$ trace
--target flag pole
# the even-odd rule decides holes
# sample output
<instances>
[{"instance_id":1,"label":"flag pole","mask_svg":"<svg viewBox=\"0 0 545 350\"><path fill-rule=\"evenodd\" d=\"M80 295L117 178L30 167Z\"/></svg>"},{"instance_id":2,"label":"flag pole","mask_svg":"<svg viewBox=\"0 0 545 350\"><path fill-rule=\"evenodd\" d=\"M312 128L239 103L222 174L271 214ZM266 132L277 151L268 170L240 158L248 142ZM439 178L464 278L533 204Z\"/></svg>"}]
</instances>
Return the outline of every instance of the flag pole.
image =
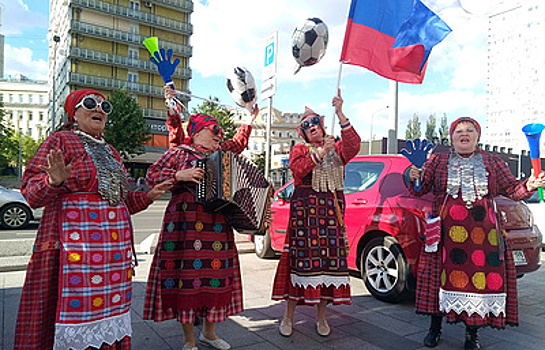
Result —
<instances>
[{"instance_id":1,"label":"flag pole","mask_svg":"<svg viewBox=\"0 0 545 350\"><path fill-rule=\"evenodd\" d=\"M339 68L337 83L337 84L334 97L335 95L336 97L340 88L341 77L342 73L342 65L343 65L342 61L340 61ZM331 126L330 135L334 135L335 121L335 107L333 107L332 122Z\"/></svg>"}]
</instances>

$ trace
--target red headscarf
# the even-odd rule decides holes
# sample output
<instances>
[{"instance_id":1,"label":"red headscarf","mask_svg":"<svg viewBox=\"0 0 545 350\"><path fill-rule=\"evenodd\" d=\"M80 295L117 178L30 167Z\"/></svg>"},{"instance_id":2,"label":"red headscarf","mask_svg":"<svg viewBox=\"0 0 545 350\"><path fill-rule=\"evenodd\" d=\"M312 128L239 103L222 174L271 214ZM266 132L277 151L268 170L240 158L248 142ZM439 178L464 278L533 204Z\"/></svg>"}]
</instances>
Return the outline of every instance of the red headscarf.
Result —
<instances>
[{"instance_id":1,"label":"red headscarf","mask_svg":"<svg viewBox=\"0 0 545 350\"><path fill-rule=\"evenodd\" d=\"M310 108L306 106L305 107L305 111L301 117L300 120L301 122L307 118L308 117L317 116L320 118L321 122L320 126L323 132L324 137L326 134L324 126L324 123L323 116L321 116L315 112ZM301 125L300 125L296 127L296 129L297 133L307 142L308 142L307 138L305 134L304 130L301 130Z\"/></svg>"},{"instance_id":2,"label":"red headscarf","mask_svg":"<svg viewBox=\"0 0 545 350\"><path fill-rule=\"evenodd\" d=\"M81 90L76 90L72 92L67 96L64 107L67 113L68 117L68 122L74 122L75 107L85 96L92 95L96 95L102 97L105 101L105 97L102 94L95 90L91 89L79 89Z\"/></svg>"},{"instance_id":3,"label":"red headscarf","mask_svg":"<svg viewBox=\"0 0 545 350\"><path fill-rule=\"evenodd\" d=\"M221 129L221 126L217 120L213 117L205 114L200 113L198 114L192 114L189 119L187 126L187 134L189 137L185 139L185 144L191 144L191 137L206 127L211 126L218 125Z\"/></svg>"},{"instance_id":4,"label":"red headscarf","mask_svg":"<svg viewBox=\"0 0 545 350\"><path fill-rule=\"evenodd\" d=\"M478 133L480 139L481 131L481 127L479 123L474 119L470 117L460 117L452 123L449 129L449 134L451 138L453 133L457 126L459 124L463 122L468 122L474 125Z\"/></svg>"}]
</instances>

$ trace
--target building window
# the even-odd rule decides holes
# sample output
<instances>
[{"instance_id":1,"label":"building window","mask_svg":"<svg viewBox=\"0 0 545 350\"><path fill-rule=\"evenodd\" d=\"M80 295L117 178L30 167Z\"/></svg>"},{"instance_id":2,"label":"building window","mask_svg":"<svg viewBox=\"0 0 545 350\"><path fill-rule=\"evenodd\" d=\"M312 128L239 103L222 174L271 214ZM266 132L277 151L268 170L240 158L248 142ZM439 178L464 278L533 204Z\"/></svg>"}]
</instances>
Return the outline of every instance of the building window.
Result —
<instances>
[{"instance_id":1,"label":"building window","mask_svg":"<svg viewBox=\"0 0 545 350\"><path fill-rule=\"evenodd\" d=\"M136 61L139 57L139 53L138 49L133 48L129 48L128 51L128 58L131 59L136 59Z\"/></svg>"},{"instance_id":2,"label":"building window","mask_svg":"<svg viewBox=\"0 0 545 350\"><path fill-rule=\"evenodd\" d=\"M28 129L28 136L32 136L32 129Z\"/></svg>"},{"instance_id":3,"label":"building window","mask_svg":"<svg viewBox=\"0 0 545 350\"><path fill-rule=\"evenodd\" d=\"M0 94L0 102L4 102L3 94Z\"/></svg>"},{"instance_id":4,"label":"building window","mask_svg":"<svg viewBox=\"0 0 545 350\"><path fill-rule=\"evenodd\" d=\"M14 102L14 98L13 94L9 94L9 102L12 103Z\"/></svg>"},{"instance_id":5,"label":"building window","mask_svg":"<svg viewBox=\"0 0 545 350\"><path fill-rule=\"evenodd\" d=\"M19 103L23 103L24 100L23 95L24 94L19 94Z\"/></svg>"},{"instance_id":6,"label":"building window","mask_svg":"<svg viewBox=\"0 0 545 350\"><path fill-rule=\"evenodd\" d=\"M136 11L140 11L140 2L138 1L130 1L129 6L129 8Z\"/></svg>"},{"instance_id":7,"label":"building window","mask_svg":"<svg viewBox=\"0 0 545 350\"><path fill-rule=\"evenodd\" d=\"M133 83L137 83L138 81L138 75L137 73L129 72L128 75L128 82Z\"/></svg>"},{"instance_id":8,"label":"building window","mask_svg":"<svg viewBox=\"0 0 545 350\"><path fill-rule=\"evenodd\" d=\"M39 112L39 121L43 121L44 113L43 112Z\"/></svg>"},{"instance_id":9,"label":"building window","mask_svg":"<svg viewBox=\"0 0 545 350\"><path fill-rule=\"evenodd\" d=\"M44 97L45 96L41 95L39 97L39 102L40 104L44 104Z\"/></svg>"},{"instance_id":10,"label":"building window","mask_svg":"<svg viewBox=\"0 0 545 350\"><path fill-rule=\"evenodd\" d=\"M34 103L34 97L33 99L34 96L33 95L29 95L29 103L32 104Z\"/></svg>"},{"instance_id":11,"label":"building window","mask_svg":"<svg viewBox=\"0 0 545 350\"><path fill-rule=\"evenodd\" d=\"M31 121L33 120L33 114L30 110L28 113L28 120Z\"/></svg>"}]
</instances>

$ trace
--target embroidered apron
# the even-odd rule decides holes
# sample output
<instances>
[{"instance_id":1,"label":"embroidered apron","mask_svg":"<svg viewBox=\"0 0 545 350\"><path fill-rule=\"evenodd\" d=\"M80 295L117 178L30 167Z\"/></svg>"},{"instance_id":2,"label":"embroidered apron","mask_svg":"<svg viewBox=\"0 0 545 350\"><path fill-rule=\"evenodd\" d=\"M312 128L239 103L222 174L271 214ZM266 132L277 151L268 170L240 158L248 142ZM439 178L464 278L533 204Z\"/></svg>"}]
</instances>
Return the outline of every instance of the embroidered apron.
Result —
<instances>
[{"instance_id":1,"label":"embroidered apron","mask_svg":"<svg viewBox=\"0 0 545 350\"><path fill-rule=\"evenodd\" d=\"M131 334L130 304L132 295L132 270L131 266L132 256L131 244L132 232L129 214L123 202L113 207L97 193L75 193L66 195L61 201L60 232L61 249L60 254L59 285L55 331L55 350L72 349L76 350L85 349L91 346L98 348L104 343L109 345Z\"/></svg>"},{"instance_id":2,"label":"embroidered apron","mask_svg":"<svg viewBox=\"0 0 545 350\"><path fill-rule=\"evenodd\" d=\"M506 281L506 266L503 254L503 235L497 233L496 219L491 201L488 196L482 199L478 199L469 210L460 196L455 199L449 196L446 206L441 215L443 221L444 231L442 259L441 286L439 293L439 307L442 312L448 313L452 311L459 315L465 311L469 316L476 314L483 318L487 315L499 317L500 313L505 318L506 298L507 294Z\"/></svg>"}]
</instances>

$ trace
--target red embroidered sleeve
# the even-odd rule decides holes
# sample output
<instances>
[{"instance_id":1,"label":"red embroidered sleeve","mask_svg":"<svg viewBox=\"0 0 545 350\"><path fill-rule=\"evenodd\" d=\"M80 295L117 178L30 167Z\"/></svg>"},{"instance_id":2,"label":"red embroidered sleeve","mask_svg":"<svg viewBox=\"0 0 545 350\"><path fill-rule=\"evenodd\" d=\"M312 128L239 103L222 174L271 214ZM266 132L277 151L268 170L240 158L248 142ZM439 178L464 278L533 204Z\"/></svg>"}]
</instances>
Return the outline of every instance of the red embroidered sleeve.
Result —
<instances>
[{"instance_id":1,"label":"red embroidered sleeve","mask_svg":"<svg viewBox=\"0 0 545 350\"><path fill-rule=\"evenodd\" d=\"M252 130L252 126L250 125L243 124L237 131L235 135L231 139L224 142L220 145L221 150L222 149L228 150L235 153L240 153L244 151L248 144L249 137Z\"/></svg>"},{"instance_id":2,"label":"red embroidered sleeve","mask_svg":"<svg viewBox=\"0 0 545 350\"><path fill-rule=\"evenodd\" d=\"M361 140L359 135L352 126L341 129L341 140L335 144L336 152L339 154L345 165L354 157L358 154L361 144Z\"/></svg>"},{"instance_id":3,"label":"red embroidered sleeve","mask_svg":"<svg viewBox=\"0 0 545 350\"><path fill-rule=\"evenodd\" d=\"M54 187L49 184L47 173L39 168L40 165L47 166L47 156L51 150L63 150L61 139L58 133L52 133L40 146L38 150L31 159L23 175L21 188L21 192L29 204L33 208L37 208L45 206L53 202L56 197L63 193L67 193L68 189L62 185L58 187Z\"/></svg>"},{"instance_id":4,"label":"red embroidered sleeve","mask_svg":"<svg viewBox=\"0 0 545 350\"><path fill-rule=\"evenodd\" d=\"M507 165L502 159L494 155L488 154L489 162L488 168L489 172L493 172L495 176L499 194L503 195L512 199L513 200L521 200L528 199L536 191L528 191L526 185L526 181L521 182L514 177Z\"/></svg>"},{"instance_id":5,"label":"red embroidered sleeve","mask_svg":"<svg viewBox=\"0 0 545 350\"><path fill-rule=\"evenodd\" d=\"M290 168L293 176L296 183L300 180L304 178L316 165L316 160L317 156L313 155L316 153L310 153L309 149L306 145L302 144L296 144L290 152L289 161Z\"/></svg>"},{"instance_id":6,"label":"red embroidered sleeve","mask_svg":"<svg viewBox=\"0 0 545 350\"><path fill-rule=\"evenodd\" d=\"M184 168L182 162L182 155L186 153L179 148L171 148L158 160L153 164L149 168L146 175L146 181L149 187L151 188L164 181L174 178L177 171Z\"/></svg>"}]
</instances>

